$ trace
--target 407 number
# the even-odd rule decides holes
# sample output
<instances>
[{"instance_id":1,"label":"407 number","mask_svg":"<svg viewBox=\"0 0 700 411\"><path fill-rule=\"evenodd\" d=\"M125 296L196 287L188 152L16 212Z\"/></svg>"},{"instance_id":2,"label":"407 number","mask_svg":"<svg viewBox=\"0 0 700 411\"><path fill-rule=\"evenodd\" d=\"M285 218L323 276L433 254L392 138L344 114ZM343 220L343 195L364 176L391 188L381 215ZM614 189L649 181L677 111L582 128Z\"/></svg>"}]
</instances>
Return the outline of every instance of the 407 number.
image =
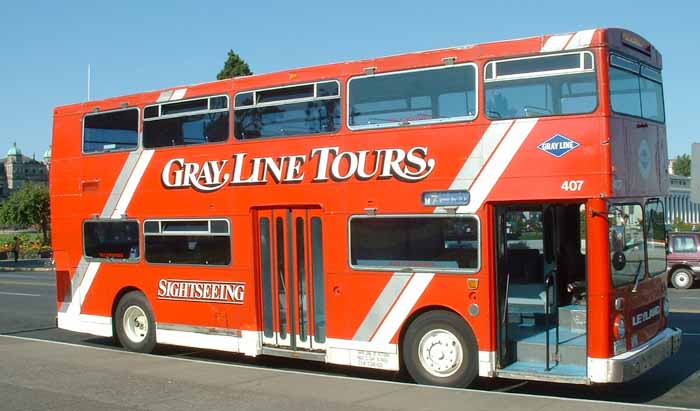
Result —
<instances>
[{"instance_id":1,"label":"407 number","mask_svg":"<svg viewBox=\"0 0 700 411\"><path fill-rule=\"evenodd\" d=\"M584 180L567 180L562 183L561 188L562 190L567 191L581 191L584 183Z\"/></svg>"}]
</instances>

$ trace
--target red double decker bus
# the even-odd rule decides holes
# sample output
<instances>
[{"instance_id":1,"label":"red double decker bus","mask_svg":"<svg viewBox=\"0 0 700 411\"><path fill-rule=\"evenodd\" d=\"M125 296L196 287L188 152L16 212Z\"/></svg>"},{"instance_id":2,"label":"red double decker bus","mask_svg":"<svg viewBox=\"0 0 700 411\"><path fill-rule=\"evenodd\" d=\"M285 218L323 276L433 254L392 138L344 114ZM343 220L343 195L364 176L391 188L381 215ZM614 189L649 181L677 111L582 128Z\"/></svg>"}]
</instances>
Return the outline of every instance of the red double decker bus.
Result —
<instances>
[{"instance_id":1,"label":"red double decker bus","mask_svg":"<svg viewBox=\"0 0 700 411\"><path fill-rule=\"evenodd\" d=\"M668 327L669 303L666 297L664 209L660 199L667 190L665 120L659 51L639 35L620 29L599 29L406 54L264 74L63 106L55 109L51 177L52 224L57 276L59 328L115 338L127 349L148 353L159 343L228 351L252 356L269 355L388 370L406 369L418 383L466 387L477 375L589 384L626 381L640 375L680 349L680 331Z\"/></svg>"}]
</instances>

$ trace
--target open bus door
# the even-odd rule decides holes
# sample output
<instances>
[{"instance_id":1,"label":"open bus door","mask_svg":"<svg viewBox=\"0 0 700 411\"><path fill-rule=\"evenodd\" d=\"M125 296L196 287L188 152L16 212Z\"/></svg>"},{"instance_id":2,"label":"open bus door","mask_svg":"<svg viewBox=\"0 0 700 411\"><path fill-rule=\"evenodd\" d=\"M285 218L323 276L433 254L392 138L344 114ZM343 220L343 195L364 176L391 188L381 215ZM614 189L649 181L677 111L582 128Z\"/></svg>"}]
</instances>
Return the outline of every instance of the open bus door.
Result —
<instances>
[{"instance_id":1,"label":"open bus door","mask_svg":"<svg viewBox=\"0 0 700 411\"><path fill-rule=\"evenodd\" d=\"M497 234L496 238L499 315L499 375L521 378L527 376L559 380L586 378L587 311L585 299L586 285L586 267L581 240L582 208L580 204L547 204L496 207Z\"/></svg>"}]
</instances>

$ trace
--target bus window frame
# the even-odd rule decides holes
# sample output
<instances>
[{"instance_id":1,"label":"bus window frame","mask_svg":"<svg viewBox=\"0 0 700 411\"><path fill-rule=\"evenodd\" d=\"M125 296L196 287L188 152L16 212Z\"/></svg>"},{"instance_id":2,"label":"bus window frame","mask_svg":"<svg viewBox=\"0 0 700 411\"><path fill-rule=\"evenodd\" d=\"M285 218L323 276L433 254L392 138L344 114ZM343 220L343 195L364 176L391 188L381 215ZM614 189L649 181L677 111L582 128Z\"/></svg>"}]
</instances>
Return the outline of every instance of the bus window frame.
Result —
<instances>
[{"instance_id":1,"label":"bus window frame","mask_svg":"<svg viewBox=\"0 0 700 411\"><path fill-rule=\"evenodd\" d=\"M81 119L81 155L95 155L113 153L135 151L141 149L142 130L143 110L138 106L131 106L114 109L93 111L88 113L84 113ZM108 150L85 152L85 117L93 116L130 110L137 109L137 141L135 146L131 148Z\"/></svg>"},{"instance_id":2,"label":"bus window frame","mask_svg":"<svg viewBox=\"0 0 700 411\"><path fill-rule=\"evenodd\" d=\"M354 271L396 272L417 273L440 273L460 275L471 275L479 273L482 268L482 226L480 218L477 214L388 214L376 215L354 214L349 217L347 224L347 258L348 266ZM383 218L471 218L476 220L478 233L477 238L477 267L473 269L453 269L438 267L418 267L404 266L398 267L376 266L362 266L352 264L352 245L351 224L354 219L381 219Z\"/></svg>"},{"instance_id":3,"label":"bus window frame","mask_svg":"<svg viewBox=\"0 0 700 411\"><path fill-rule=\"evenodd\" d=\"M143 250L142 254L144 262L149 265L173 267L188 267L218 269L228 269L232 267L234 262L234 250L233 243L234 239L233 226L230 218L222 216L212 217L200 217L191 218L183 217L150 217L143 220L143 228L141 231L141 236L143 239ZM160 263L148 261L146 257L146 235L170 236L184 236L188 235L211 236L229 236L230 262L225 265L198 264L184 263ZM202 232L184 231L174 231L163 234L161 223L165 221L209 221L209 230L207 235ZM225 220L228 225L228 234L218 233L211 234L211 220ZM157 222L159 226L159 232L155 233L151 232L146 234L145 228L146 222Z\"/></svg>"},{"instance_id":4,"label":"bus window frame","mask_svg":"<svg viewBox=\"0 0 700 411\"><path fill-rule=\"evenodd\" d=\"M343 130L343 122L342 120L344 113L342 112L344 96L341 81L336 78L328 78L300 83L286 84L262 88L257 88L247 89L236 92L233 96L233 106L228 106L232 113L230 138L237 143L251 143L257 141L280 139L309 138L320 136L328 136L337 134ZM340 99L339 107L341 111L340 116L341 120L336 130L329 132L291 135L286 136L284 135L243 139L236 138L236 113L237 109L248 109L262 107L269 107L284 104L290 104L317 101L331 100L334 99ZM304 86L314 85L314 97L310 98L309 97L262 103L256 103L256 92L275 90ZM338 85L338 96L329 96L317 97L319 83L334 82ZM239 94L253 93L253 104L241 106L235 106L235 100Z\"/></svg>"},{"instance_id":5,"label":"bus window frame","mask_svg":"<svg viewBox=\"0 0 700 411\"><path fill-rule=\"evenodd\" d=\"M608 82L607 97L609 101L610 111L615 114L624 117L632 118L644 121L649 121L661 125L666 125L666 111L665 90L663 80L660 82L647 76L642 75L642 68L645 67L659 72L659 76L662 74L660 69L648 64L643 63L637 59L615 49L611 49L607 52L608 72ZM612 84L609 73L611 68L613 68L635 74L639 77L656 83L661 86L661 96L663 104L663 115L664 121L661 122L657 120L640 116L619 112L614 110L612 102L611 87ZM627 60L628 60L639 65L639 69L636 73L630 70L611 63L613 56ZM640 100L640 108L643 114L643 107ZM641 84L640 86L640 96L641 94Z\"/></svg>"},{"instance_id":6,"label":"bus window frame","mask_svg":"<svg viewBox=\"0 0 700 411\"><path fill-rule=\"evenodd\" d=\"M140 116L139 147L145 150L153 150L174 149L207 145L225 144L231 141L233 133L233 112L231 106L231 95L225 93L210 94L170 101L157 102L145 105ZM143 143L144 135L144 123L156 120L164 120L192 115L198 115L225 112L229 112L229 118L227 124L227 138L221 141L190 144L172 145L146 148ZM201 110L175 114L161 115L162 109L162 105L174 103L179 103L196 100L207 99L207 106L210 107L210 99L219 97L226 97L227 101L227 109ZM146 109L152 107L158 107L158 116L147 119L145 117Z\"/></svg>"},{"instance_id":7,"label":"bus window frame","mask_svg":"<svg viewBox=\"0 0 700 411\"><path fill-rule=\"evenodd\" d=\"M368 74L353 76L346 81L347 96L346 101L346 111L345 126L351 131L362 131L379 129L396 128L431 125L456 123L465 122L472 122L478 119L480 110L480 82L479 67L476 62L469 62L454 64L444 64L440 66L432 66L413 69L401 70L386 72L375 74ZM455 68L463 66L472 66L474 69L474 83L475 103L473 116L466 116L454 117L442 119L418 120L414 121L382 123L366 126L350 126L351 98L350 99L351 81L359 79L393 75L414 72L436 70Z\"/></svg>"},{"instance_id":8,"label":"bus window frame","mask_svg":"<svg viewBox=\"0 0 700 411\"><path fill-rule=\"evenodd\" d=\"M100 218L92 218L83 220L81 229L82 253L82 257L88 262L104 262L113 263L136 264L140 263L143 259L145 261L144 255L145 243L142 238L143 236L143 226L139 220L135 218L118 219ZM116 258L104 257L104 258L88 256L86 253L85 230L85 225L88 223L110 223L127 222L136 222L138 227L139 251L139 257L135 258Z\"/></svg>"},{"instance_id":9,"label":"bus window frame","mask_svg":"<svg viewBox=\"0 0 700 411\"><path fill-rule=\"evenodd\" d=\"M600 70L599 71L595 53L589 49L575 51L544 54L532 54L515 58L497 59L488 60L484 65L484 77L482 87L483 91L485 116L491 121L514 120L529 118L554 117L584 116L593 114L597 112L601 106L602 91L602 83L599 78ZM504 82L514 80L522 80L562 76L576 74L588 74L593 73L595 78L596 100L596 104L590 111L586 112L559 114L549 114L533 116L529 117L525 116L511 117L491 117L488 113L486 101L486 83L493 83ZM508 75L498 78L496 70L496 63L506 61L542 58L554 56L567 55L573 55L578 53L581 57L581 68L577 69L567 69L550 71L534 72L547 74L529 74ZM592 58L592 68L588 69L585 68L585 59L584 55L588 53ZM492 78L486 80L487 66L492 63L494 63L492 67Z\"/></svg>"}]
</instances>

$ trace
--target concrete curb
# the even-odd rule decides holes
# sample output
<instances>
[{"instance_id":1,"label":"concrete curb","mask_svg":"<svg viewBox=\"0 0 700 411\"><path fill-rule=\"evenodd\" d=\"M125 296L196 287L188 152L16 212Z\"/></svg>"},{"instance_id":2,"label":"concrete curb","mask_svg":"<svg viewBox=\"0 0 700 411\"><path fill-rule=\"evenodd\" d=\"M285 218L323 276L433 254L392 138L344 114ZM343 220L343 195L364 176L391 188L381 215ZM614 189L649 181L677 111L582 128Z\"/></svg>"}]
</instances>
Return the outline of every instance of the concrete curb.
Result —
<instances>
[{"instance_id":1,"label":"concrete curb","mask_svg":"<svg viewBox=\"0 0 700 411\"><path fill-rule=\"evenodd\" d=\"M44 272L53 271L56 269L53 267L0 267L0 272Z\"/></svg>"}]
</instances>

